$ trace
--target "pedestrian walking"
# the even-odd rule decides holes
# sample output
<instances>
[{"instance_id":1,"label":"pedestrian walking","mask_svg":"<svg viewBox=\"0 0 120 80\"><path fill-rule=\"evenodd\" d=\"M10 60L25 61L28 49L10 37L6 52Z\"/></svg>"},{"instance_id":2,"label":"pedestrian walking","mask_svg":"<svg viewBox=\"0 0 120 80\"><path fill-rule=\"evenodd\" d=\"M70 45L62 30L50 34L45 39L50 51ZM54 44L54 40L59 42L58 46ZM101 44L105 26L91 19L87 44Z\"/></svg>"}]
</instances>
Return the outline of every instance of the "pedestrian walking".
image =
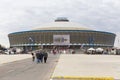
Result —
<instances>
[{"instance_id":1,"label":"pedestrian walking","mask_svg":"<svg viewBox=\"0 0 120 80\"><path fill-rule=\"evenodd\" d=\"M35 57L34 52L31 52L32 58L33 63L35 61Z\"/></svg>"},{"instance_id":2,"label":"pedestrian walking","mask_svg":"<svg viewBox=\"0 0 120 80\"><path fill-rule=\"evenodd\" d=\"M54 50L52 51L54 55L56 54L56 50L52 49Z\"/></svg>"},{"instance_id":3,"label":"pedestrian walking","mask_svg":"<svg viewBox=\"0 0 120 80\"><path fill-rule=\"evenodd\" d=\"M40 63L40 59L39 58L40 52L38 51L36 51L36 62L39 63Z\"/></svg>"},{"instance_id":4,"label":"pedestrian walking","mask_svg":"<svg viewBox=\"0 0 120 80\"><path fill-rule=\"evenodd\" d=\"M43 52L44 59L44 63L46 63L48 56L48 54L46 50Z\"/></svg>"},{"instance_id":5,"label":"pedestrian walking","mask_svg":"<svg viewBox=\"0 0 120 80\"><path fill-rule=\"evenodd\" d=\"M41 62L42 64L43 60L43 51L41 50L39 54L39 59Z\"/></svg>"}]
</instances>

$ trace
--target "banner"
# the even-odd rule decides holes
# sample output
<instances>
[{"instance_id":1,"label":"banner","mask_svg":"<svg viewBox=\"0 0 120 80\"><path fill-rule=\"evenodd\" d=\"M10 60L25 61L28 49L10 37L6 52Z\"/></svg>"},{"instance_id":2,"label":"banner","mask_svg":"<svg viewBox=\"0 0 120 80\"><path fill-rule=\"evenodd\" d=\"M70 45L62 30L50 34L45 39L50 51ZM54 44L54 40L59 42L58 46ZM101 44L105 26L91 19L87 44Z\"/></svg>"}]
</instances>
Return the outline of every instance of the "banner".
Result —
<instances>
[{"instance_id":1,"label":"banner","mask_svg":"<svg viewBox=\"0 0 120 80\"><path fill-rule=\"evenodd\" d=\"M53 44L58 45L66 45L70 44L70 35L53 35Z\"/></svg>"}]
</instances>

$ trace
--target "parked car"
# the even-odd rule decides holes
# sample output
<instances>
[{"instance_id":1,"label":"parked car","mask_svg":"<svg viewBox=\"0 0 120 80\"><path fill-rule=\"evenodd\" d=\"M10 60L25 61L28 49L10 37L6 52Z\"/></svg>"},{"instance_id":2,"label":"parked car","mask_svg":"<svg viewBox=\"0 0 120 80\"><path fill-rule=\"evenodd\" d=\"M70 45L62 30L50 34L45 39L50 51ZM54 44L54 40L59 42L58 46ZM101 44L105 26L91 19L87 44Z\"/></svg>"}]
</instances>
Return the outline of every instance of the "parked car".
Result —
<instances>
[{"instance_id":1,"label":"parked car","mask_svg":"<svg viewBox=\"0 0 120 80\"><path fill-rule=\"evenodd\" d=\"M14 54L14 52L10 50L5 50L4 53L8 55L10 54Z\"/></svg>"}]
</instances>

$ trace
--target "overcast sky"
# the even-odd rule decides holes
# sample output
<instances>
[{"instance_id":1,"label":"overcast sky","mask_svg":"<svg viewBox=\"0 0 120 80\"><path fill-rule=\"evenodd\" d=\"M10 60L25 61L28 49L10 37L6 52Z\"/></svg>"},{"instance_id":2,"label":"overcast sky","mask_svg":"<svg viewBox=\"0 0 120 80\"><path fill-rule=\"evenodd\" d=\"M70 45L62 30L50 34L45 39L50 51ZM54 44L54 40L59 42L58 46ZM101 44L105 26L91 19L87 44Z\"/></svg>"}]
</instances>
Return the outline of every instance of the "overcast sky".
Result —
<instances>
[{"instance_id":1,"label":"overcast sky","mask_svg":"<svg viewBox=\"0 0 120 80\"><path fill-rule=\"evenodd\" d=\"M111 32L117 34L117 39L118 39L120 38L120 0L0 0L0 44L4 45L5 46L9 46L8 34L14 32L25 31L30 30L35 27L43 24L52 22L58 17L67 17L70 21L78 23L85 26L96 30L103 31ZM120 42L118 45L118 40L117 40L115 44L115 46L116 46L120 45Z\"/></svg>"}]
</instances>

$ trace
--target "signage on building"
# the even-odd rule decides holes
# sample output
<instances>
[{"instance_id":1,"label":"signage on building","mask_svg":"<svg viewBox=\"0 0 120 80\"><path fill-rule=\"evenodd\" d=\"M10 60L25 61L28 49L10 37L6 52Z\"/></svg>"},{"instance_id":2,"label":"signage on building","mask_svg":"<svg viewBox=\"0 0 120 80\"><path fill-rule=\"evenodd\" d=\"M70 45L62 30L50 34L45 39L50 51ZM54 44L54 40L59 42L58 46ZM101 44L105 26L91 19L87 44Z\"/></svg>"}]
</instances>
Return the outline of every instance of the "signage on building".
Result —
<instances>
[{"instance_id":1,"label":"signage on building","mask_svg":"<svg viewBox=\"0 0 120 80\"><path fill-rule=\"evenodd\" d=\"M58 45L66 45L70 44L70 35L53 35L53 44Z\"/></svg>"}]
</instances>

